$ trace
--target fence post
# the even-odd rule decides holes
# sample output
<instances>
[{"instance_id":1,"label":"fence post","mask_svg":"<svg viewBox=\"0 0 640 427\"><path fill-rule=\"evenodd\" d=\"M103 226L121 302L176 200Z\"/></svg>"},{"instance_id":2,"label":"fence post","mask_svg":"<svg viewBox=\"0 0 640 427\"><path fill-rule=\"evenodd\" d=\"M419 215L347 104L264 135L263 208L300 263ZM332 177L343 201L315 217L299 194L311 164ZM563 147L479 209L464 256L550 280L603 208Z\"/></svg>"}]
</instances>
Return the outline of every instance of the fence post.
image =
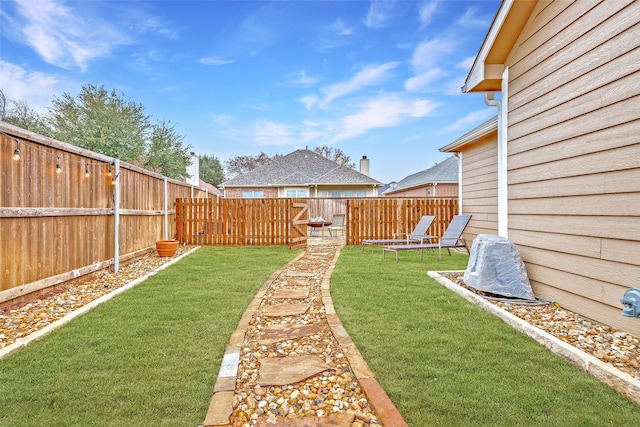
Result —
<instances>
[{"instance_id":1,"label":"fence post","mask_svg":"<svg viewBox=\"0 0 640 427\"><path fill-rule=\"evenodd\" d=\"M115 186L114 195L114 273L118 274L119 266L119 240L120 218L120 159L114 159Z\"/></svg>"},{"instance_id":2,"label":"fence post","mask_svg":"<svg viewBox=\"0 0 640 427\"><path fill-rule=\"evenodd\" d=\"M164 230L163 237L164 235L164 240L168 240L168 179L165 175L164 178Z\"/></svg>"}]
</instances>

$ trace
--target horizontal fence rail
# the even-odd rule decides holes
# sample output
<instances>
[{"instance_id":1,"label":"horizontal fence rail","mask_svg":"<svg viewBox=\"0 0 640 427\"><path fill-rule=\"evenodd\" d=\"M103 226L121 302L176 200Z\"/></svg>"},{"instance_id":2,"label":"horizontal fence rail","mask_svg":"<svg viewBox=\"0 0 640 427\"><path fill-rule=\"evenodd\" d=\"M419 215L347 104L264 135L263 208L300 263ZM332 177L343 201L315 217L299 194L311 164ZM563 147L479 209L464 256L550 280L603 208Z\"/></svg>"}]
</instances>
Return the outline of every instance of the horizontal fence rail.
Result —
<instances>
[{"instance_id":1,"label":"horizontal fence rail","mask_svg":"<svg viewBox=\"0 0 640 427\"><path fill-rule=\"evenodd\" d=\"M248 246L277 245L289 245L297 246L301 237L306 237L306 227L299 227L307 222L305 199L272 198L254 199L186 199L179 198L176 202L176 238L183 243L205 245Z\"/></svg>"},{"instance_id":2,"label":"horizontal fence rail","mask_svg":"<svg viewBox=\"0 0 640 427\"><path fill-rule=\"evenodd\" d=\"M119 173L116 177L116 159L95 153L0 122L0 188L4 189L0 194L0 304L110 266L117 267L117 262L143 253L166 235L172 239L175 234L175 200L179 197L207 197L209 192L182 182L167 178L133 165L117 161ZM13 154L19 149L20 158L14 161ZM115 203L115 192L119 189L119 204ZM60 166L60 172L56 173L56 166Z\"/></svg>"}]
</instances>

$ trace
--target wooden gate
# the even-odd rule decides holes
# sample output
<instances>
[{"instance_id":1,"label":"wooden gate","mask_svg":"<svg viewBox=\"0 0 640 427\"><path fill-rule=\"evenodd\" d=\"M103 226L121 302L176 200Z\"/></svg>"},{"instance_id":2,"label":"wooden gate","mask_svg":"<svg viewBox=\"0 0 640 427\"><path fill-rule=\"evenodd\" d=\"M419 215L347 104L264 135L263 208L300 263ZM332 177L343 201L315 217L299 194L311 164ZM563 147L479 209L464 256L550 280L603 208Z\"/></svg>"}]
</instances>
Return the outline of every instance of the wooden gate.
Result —
<instances>
[{"instance_id":1,"label":"wooden gate","mask_svg":"<svg viewBox=\"0 0 640 427\"><path fill-rule=\"evenodd\" d=\"M250 245L260 246L273 245L286 245L292 248L306 247L307 235L306 225L308 218L308 207L304 199L275 198L251 199L224 199L220 198L208 199L180 199L176 199L176 238L182 243L205 245L243 246Z\"/></svg>"}]
</instances>

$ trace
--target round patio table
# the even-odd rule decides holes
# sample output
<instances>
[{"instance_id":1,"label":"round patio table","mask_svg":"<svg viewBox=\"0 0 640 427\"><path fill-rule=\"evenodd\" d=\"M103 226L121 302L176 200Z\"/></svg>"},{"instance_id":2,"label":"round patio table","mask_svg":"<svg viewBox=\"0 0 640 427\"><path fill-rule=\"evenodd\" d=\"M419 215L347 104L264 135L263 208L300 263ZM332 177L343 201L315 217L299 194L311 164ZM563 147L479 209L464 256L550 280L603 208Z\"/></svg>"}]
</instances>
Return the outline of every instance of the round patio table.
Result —
<instances>
[{"instance_id":1,"label":"round patio table","mask_svg":"<svg viewBox=\"0 0 640 427\"><path fill-rule=\"evenodd\" d=\"M322 238L324 235L324 228L332 225L332 221L311 221L307 223L307 226L312 228L312 230L316 230L321 229L322 231Z\"/></svg>"}]
</instances>

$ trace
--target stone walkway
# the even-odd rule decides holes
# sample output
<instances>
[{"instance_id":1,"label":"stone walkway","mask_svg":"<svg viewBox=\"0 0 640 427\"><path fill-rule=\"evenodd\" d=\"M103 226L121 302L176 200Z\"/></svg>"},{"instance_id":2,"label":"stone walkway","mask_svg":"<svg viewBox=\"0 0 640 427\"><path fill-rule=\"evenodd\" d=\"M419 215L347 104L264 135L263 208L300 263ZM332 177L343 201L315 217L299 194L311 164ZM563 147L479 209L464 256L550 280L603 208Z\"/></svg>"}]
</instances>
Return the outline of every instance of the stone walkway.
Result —
<instances>
[{"instance_id":1,"label":"stone walkway","mask_svg":"<svg viewBox=\"0 0 640 427\"><path fill-rule=\"evenodd\" d=\"M308 241L308 249L272 276L261 288L243 316L227 347L203 426L266 427L342 426L347 427L391 426L399 427L408 425L378 383L336 315L330 295L330 277L344 241L339 238L313 238Z\"/></svg>"}]
</instances>

